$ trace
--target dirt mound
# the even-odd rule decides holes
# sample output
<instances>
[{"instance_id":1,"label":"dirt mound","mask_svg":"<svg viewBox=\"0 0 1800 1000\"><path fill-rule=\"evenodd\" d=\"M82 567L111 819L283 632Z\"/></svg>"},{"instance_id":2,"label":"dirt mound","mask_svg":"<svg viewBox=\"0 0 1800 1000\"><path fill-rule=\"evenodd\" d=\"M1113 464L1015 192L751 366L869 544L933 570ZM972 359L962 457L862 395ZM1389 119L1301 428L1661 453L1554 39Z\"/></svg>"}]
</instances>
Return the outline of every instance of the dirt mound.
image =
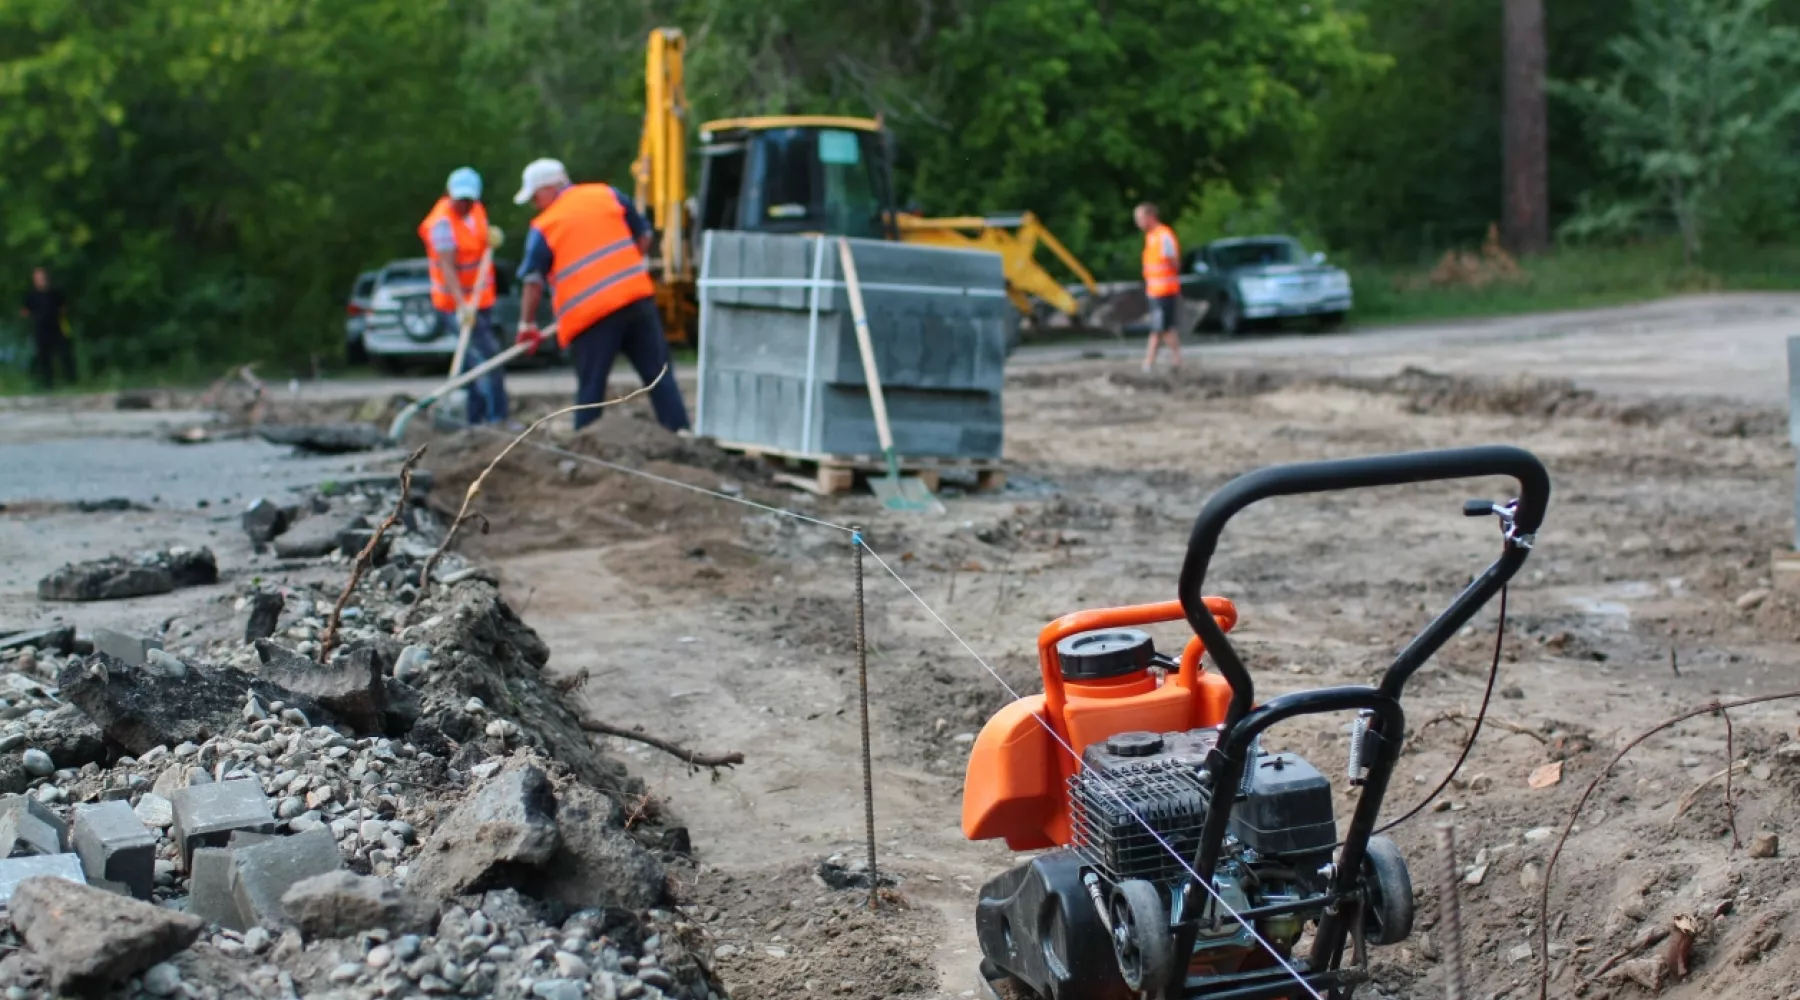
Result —
<instances>
[{"instance_id":1,"label":"dirt mound","mask_svg":"<svg viewBox=\"0 0 1800 1000\"><path fill-rule=\"evenodd\" d=\"M678 437L659 427L647 413L631 410L610 415L580 433L543 429L511 452L484 484L483 494L472 509L505 518L507 553L647 538L676 531L690 533L714 525L736 525L746 512L741 506L685 493L672 486L580 460L584 456L702 489L736 495L767 486L770 474L760 463L723 450L708 442ZM425 462L439 476L439 496L454 510L469 487L512 437L486 430L470 429L434 444ZM470 551L483 552L479 539L470 538Z\"/></svg>"}]
</instances>

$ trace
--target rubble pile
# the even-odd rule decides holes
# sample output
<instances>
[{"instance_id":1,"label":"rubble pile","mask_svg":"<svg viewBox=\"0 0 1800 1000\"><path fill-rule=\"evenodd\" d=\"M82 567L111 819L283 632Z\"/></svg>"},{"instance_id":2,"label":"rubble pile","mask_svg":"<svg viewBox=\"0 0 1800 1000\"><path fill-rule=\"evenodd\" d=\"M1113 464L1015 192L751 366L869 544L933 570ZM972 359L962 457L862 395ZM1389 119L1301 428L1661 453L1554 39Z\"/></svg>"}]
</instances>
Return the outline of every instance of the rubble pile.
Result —
<instances>
[{"instance_id":1,"label":"rubble pile","mask_svg":"<svg viewBox=\"0 0 1800 1000\"><path fill-rule=\"evenodd\" d=\"M0 993L9 998L57 992L135 997L454 996L555 1000L717 997L703 935L671 896L666 867L686 845L685 830L657 826L641 783L597 749L543 671L550 652L479 569L447 555L432 575L439 585L403 628L441 522L412 505L343 611L338 643L327 663L316 662L335 595L329 585L274 587L249 579L236 602L245 637L162 649L164 639L68 629L10 636L0 650L0 859ZM319 559L342 562L367 545L369 524L399 497L376 490L290 508L254 505L244 524L256 544L275 543L315 521L341 541Z\"/></svg>"}]
</instances>

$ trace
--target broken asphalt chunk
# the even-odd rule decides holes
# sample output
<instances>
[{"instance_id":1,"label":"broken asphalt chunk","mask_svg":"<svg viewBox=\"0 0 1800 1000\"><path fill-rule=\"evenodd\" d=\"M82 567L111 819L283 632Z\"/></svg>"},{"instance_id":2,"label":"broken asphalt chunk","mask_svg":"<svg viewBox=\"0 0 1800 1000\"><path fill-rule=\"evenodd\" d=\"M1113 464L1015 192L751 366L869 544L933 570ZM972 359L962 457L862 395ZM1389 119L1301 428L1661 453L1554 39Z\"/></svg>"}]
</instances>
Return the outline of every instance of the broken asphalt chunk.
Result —
<instances>
[{"instance_id":1,"label":"broken asphalt chunk","mask_svg":"<svg viewBox=\"0 0 1800 1000\"><path fill-rule=\"evenodd\" d=\"M12 922L46 970L52 988L59 993L91 993L123 981L191 946L204 928L202 921L195 917L55 877L35 877L22 882L11 896L10 907Z\"/></svg>"}]
</instances>

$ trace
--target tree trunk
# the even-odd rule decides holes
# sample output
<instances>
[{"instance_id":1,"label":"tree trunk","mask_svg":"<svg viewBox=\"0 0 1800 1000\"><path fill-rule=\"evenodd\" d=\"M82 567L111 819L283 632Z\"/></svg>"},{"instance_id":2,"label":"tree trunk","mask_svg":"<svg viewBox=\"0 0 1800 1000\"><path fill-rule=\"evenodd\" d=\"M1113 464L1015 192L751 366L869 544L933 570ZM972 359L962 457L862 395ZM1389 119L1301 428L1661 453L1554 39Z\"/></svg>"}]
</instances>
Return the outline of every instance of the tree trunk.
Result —
<instances>
[{"instance_id":1,"label":"tree trunk","mask_svg":"<svg viewBox=\"0 0 1800 1000\"><path fill-rule=\"evenodd\" d=\"M1503 236L1506 247L1515 254L1534 254L1548 249L1549 241L1546 75L1547 59L1543 0L1504 0L1503 143Z\"/></svg>"}]
</instances>

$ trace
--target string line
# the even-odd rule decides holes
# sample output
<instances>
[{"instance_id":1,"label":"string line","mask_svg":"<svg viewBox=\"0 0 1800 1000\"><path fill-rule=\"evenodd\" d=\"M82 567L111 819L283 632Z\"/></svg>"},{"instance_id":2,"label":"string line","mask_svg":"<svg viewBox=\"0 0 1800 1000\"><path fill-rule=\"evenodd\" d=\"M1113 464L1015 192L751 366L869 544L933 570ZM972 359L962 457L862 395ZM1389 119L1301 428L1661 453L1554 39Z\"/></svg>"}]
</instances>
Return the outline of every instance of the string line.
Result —
<instances>
[{"instance_id":1,"label":"string line","mask_svg":"<svg viewBox=\"0 0 1800 1000\"><path fill-rule=\"evenodd\" d=\"M889 576L1017 702L1023 697L897 571L870 546L863 532L853 528L719 491L715 491L548 444L526 441L527 446L612 470L851 535L851 543L861 547ZM1102 772L1087 767L1075 749L1049 724L1040 711L1032 716L1045 731L1108 795L1212 898L1216 905L1235 920L1313 1000L1324 1000L1299 971L1226 901L1208 880L1202 880L1187 860L1122 796L1120 788ZM485 426L476 428L505 438L505 433Z\"/></svg>"}]
</instances>

